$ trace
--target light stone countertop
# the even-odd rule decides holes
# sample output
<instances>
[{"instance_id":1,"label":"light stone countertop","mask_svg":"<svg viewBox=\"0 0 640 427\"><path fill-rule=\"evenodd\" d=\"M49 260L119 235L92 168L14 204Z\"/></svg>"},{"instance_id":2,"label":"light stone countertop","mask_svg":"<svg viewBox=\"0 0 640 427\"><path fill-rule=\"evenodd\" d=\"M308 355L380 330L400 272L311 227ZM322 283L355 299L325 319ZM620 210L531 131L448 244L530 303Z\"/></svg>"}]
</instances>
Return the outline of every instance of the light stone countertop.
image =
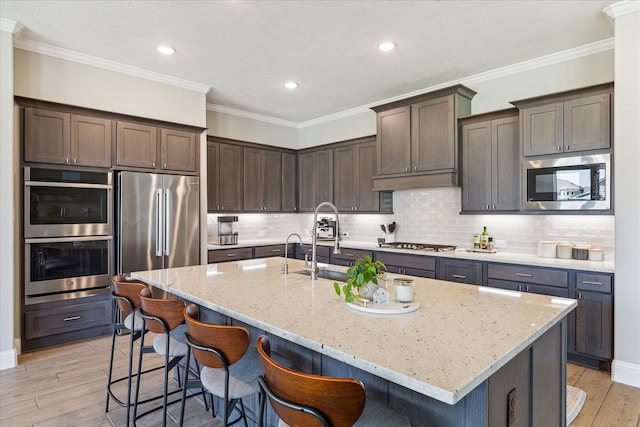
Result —
<instances>
[{"instance_id":1,"label":"light stone countertop","mask_svg":"<svg viewBox=\"0 0 640 427\"><path fill-rule=\"evenodd\" d=\"M289 275L281 274L282 258L277 257L206 265L136 272L132 276L173 294L230 317L448 404L454 404L479 385L545 332L560 321L577 305L575 300L525 293L498 294L487 292L488 288L430 279L414 278L415 298L421 305L419 310L411 313L390 315L365 313L351 309L335 293L332 280L318 279L313 281L307 276L295 273L303 268L304 260L289 260ZM331 267L339 270L345 267Z\"/></svg>"},{"instance_id":2,"label":"light stone countertop","mask_svg":"<svg viewBox=\"0 0 640 427\"><path fill-rule=\"evenodd\" d=\"M616 263L612 260L602 261L594 261L552 258L545 258L534 255L498 251L494 253L482 253L467 251L466 247L447 252L432 252L403 249L380 248L377 244L368 242L346 241L340 241L341 247L359 249L403 253L417 255L443 257L492 262L519 264L532 266L562 268L576 270L609 273L614 273ZM244 241L236 245L222 245L208 244L208 250L226 249L276 244L284 244L284 240L257 240L253 241ZM317 244L333 246L333 241L318 241ZM311 239L307 238L302 241L306 245L311 245ZM292 238L289 243L299 243L298 239Z\"/></svg>"}]
</instances>

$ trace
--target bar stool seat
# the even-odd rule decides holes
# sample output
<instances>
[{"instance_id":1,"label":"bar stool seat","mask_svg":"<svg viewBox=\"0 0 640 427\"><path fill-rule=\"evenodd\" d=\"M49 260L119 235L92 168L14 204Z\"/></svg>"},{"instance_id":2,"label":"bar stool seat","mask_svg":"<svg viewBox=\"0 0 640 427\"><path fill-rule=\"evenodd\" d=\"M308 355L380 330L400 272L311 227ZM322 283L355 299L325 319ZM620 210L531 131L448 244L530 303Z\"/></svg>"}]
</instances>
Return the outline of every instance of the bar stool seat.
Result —
<instances>
[{"instance_id":1,"label":"bar stool seat","mask_svg":"<svg viewBox=\"0 0 640 427\"><path fill-rule=\"evenodd\" d=\"M259 390L257 379L262 373L259 356L256 348L249 347L243 357L236 363L229 367L229 384L228 399L239 399L243 397L258 394ZM224 396L225 376L224 369L204 366L201 371L201 380L204 387L213 394L217 396Z\"/></svg>"},{"instance_id":2,"label":"bar stool seat","mask_svg":"<svg viewBox=\"0 0 640 427\"><path fill-rule=\"evenodd\" d=\"M259 426L263 426L267 399L280 419L279 427L299 426L346 427L354 426L363 427L400 427L411 426L407 417L388 406L367 397L362 383L358 379L322 376L295 371L279 364L271 356L269 340L266 336L260 336L257 347L264 373L259 379L261 391L260 404Z\"/></svg>"}]
</instances>

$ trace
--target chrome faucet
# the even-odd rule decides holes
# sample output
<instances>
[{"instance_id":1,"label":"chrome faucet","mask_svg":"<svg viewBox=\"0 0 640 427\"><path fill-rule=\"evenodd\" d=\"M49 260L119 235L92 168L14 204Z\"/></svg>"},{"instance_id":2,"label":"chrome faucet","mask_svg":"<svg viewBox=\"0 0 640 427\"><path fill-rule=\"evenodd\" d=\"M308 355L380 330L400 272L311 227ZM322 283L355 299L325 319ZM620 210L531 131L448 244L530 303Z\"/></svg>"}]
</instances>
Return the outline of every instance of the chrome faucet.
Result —
<instances>
[{"instance_id":1,"label":"chrome faucet","mask_svg":"<svg viewBox=\"0 0 640 427\"><path fill-rule=\"evenodd\" d=\"M311 267L304 270L309 271L312 280L317 278L319 270L317 263L316 251L317 243L317 234L315 231L315 225L317 222L318 211L323 207L328 206L333 210L336 216L336 229L334 239L334 254L340 254L339 239L340 233L339 214L336 206L329 202L321 202L316 208L314 213L312 229L312 256Z\"/></svg>"},{"instance_id":2,"label":"chrome faucet","mask_svg":"<svg viewBox=\"0 0 640 427\"><path fill-rule=\"evenodd\" d=\"M300 243L301 247L303 243L300 235L296 233L291 233L287 238L285 244L285 258L284 263L281 269L282 269L283 274L288 274L288 266L287 262L288 248L288 243L290 238L294 236L297 236L300 241ZM305 257L306 259L306 254Z\"/></svg>"}]
</instances>

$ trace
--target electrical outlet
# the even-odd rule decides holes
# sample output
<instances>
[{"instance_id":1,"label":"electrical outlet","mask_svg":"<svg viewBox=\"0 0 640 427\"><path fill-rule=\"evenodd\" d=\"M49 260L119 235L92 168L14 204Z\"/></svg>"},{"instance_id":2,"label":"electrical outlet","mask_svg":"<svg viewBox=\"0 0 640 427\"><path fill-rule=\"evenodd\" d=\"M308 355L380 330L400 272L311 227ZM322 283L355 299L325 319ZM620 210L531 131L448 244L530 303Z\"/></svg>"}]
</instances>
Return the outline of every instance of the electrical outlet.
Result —
<instances>
[{"instance_id":1,"label":"electrical outlet","mask_svg":"<svg viewBox=\"0 0 640 427\"><path fill-rule=\"evenodd\" d=\"M513 388L507 395L508 400L507 405L508 405L507 412L508 418L507 423L507 427L511 426L515 422L517 414L516 409L516 388Z\"/></svg>"},{"instance_id":2,"label":"electrical outlet","mask_svg":"<svg viewBox=\"0 0 640 427\"><path fill-rule=\"evenodd\" d=\"M502 240L498 239L499 240L495 240L495 248L498 249L505 249L507 248L507 244L506 240Z\"/></svg>"}]
</instances>

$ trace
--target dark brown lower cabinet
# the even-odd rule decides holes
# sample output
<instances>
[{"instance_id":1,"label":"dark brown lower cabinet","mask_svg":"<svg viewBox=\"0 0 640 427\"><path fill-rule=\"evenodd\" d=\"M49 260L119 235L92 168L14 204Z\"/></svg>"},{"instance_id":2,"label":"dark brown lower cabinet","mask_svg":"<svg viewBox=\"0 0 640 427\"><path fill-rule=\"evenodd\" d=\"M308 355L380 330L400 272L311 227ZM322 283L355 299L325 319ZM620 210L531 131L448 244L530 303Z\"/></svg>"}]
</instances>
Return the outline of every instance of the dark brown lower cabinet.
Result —
<instances>
[{"instance_id":1,"label":"dark brown lower cabinet","mask_svg":"<svg viewBox=\"0 0 640 427\"><path fill-rule=\"evenodd\" d=\"M479 285L483 284L482 264L481 262L440 258L439 262L437 278L443 280L467 284Z\"/></svg>"},{"instance_id":2,"label":"dark brown lower cabinet","mask_svg":"<svg viewBox=\"0 0 640 427\"><path fill-rule=\"evenodd\" d=\"M367 256L372 257L373 255L371 251L361 250L360 249L342 248L340 254L335 254L331 253L331 264L346 266L353 266L358 259Z\"/></svg>"},{"instance_id":3,"label":"dark brown lower cabinet","mask_svg":"<svg viewBox=\"0 0 640 427\"><path fill-rule=\"evenodd\" d=\"M396 274L401 274L426 278L436 278L436 259L432 257L420 255L414 255L394 253L380 251L375 253L375 259L382 261L385 265L389 273Z\"/></svg>"},{"instance_id":4,"label":"dark brown lower cabinet","mask_svg":"<svg viewBox=\"0 0 640 427\"><path fill-rule=\"evenodd\" d=\"M262 258L280 256L284 257L285 251L284 244L280 245L274 245L260 246L256 246L254 250L254 258ZM287 257L293 257L294 255L293 247L294 245L290 243L287 246L286 254L287 252Z\"/></svg>"},{"instance_id":5,"label":"dark brown lower cabinet","mask_svg":"<svg viewBox=\"0 0 640 427\"><path fill-rule=\"evenodd\" d=\"M221 249L208 251L208 264L215 263L234 261L249 259L253 259L253 247L242 247L244 248Z\"/></svg>"},{"instance_id":6,"label":"dark brown lower cabinet","mask_svg":"<svg viewBox=\"0 0 640 427\"><path fill-rule=\"evenodd\" d=\"M578 291L576 297L578 300L578 306L575 313L575 351L584 354L604 359L611 359L612 355L612 339L613 331L612 327L613 305L613 300L612 295L585 291Z\"/></svg>"}]
</instances>

